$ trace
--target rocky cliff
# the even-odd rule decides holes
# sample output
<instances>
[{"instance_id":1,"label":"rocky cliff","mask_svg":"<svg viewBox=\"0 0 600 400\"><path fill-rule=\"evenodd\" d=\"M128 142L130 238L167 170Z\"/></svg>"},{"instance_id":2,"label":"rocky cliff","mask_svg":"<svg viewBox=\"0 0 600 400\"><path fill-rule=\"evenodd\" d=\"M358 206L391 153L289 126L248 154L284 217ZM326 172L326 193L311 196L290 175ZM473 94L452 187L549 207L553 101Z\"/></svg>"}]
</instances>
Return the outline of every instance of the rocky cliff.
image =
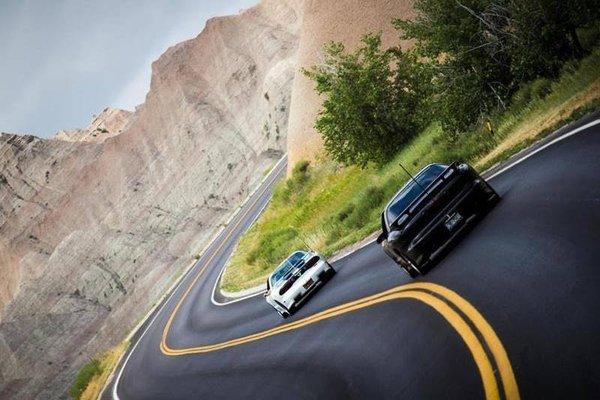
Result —
<instances>
[{"instance_id":1,"label":"rocky cliff","mask_svg":"<svg viewBox=\"0 0 600 400\"><path fill-rule=\"evenodd\" d=\"M0 135L0 361L0 398L63 398L78 368L92 355L120 341L172 281L190 262L192 257L259 180L263 171L277 160L286 148L286 133L291 87L294 75L301 7L294 0L266 0L238 15L211 19L199 36L168 49L152 66L151 87L145 102L133 114L111 109L104 110L85 130L62 132L51 140L5 134Z\"/></svg>"},{"instance_id":2,"label":"rocky cliff","mask_svg":"<svg viewBox=\"0 0 600 400\"><path fill-rule=\"evenodd\" d=\"M134 114L129 111L107 107L98 116L94 115L92 120L88 127L84 129L73 129L61 130L55 135L55 139L69 141L88 141L101 142L109 138L117 135L123 132L127 128L128 124L132 121Z\"/></svg>"}]
</instances>

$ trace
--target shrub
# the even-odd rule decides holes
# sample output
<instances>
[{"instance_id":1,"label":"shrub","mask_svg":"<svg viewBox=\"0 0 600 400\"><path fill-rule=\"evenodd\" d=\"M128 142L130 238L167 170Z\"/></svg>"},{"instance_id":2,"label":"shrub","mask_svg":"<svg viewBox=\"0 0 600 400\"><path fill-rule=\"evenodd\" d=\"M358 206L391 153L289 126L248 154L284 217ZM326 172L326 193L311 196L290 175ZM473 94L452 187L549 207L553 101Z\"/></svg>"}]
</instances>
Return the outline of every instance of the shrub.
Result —
<instances>
[{"instance_id":1,"label":"shrub","mask_svg":"<svg viewBox=\"0 0 600 400\"><path fill-rule=\"evenodd\" d=\"M310 162L305 160L303 161L299 161L293 168L292 172L291 177L288 182L288 186L290 189L294 189L298 190L306 184L309 179L309 168Z\"/></svg>"},{"instance_id":2,"label":"shrub","mask_svg":"<svg viewBox=\"0 0 600 400\"><path fill-rule=\"evenodd\" d=\"M513 107L518 109L526 106L530 103L533 98L532 92L532 88L531 84L525 84L520 87L519 90L514 93L511 100L511 104Z\"/></svg>"},{"instance_id":3,"label":"shrub","mask_svg":"<svg viewBox=\"0 0 600 400\"><path fill-rule=\"evenodd\" d=\"M258 243L256 247L251 250L246 258L246 261L249 265L258 262L260 266L264 268L271 267L271 268L287 256L288 250L298 239L298 233L296 229L292 227L285 227L271 231L264 235Z\"/></svg>"},{"instance_id":4,"label":"shrub","mask_svg":"<svg viewBox=\"0 0 600 400\"><path fill-rule=\"evenodd\" d=\"M584 27L578 30L579 37L582 45L585 49L590 50L600 45L600 21L595 21Z\"/></svg>"},{"instance_id":5,"label":"shrub","mask_svg":"<svg viewBox=\"0 0 600 400\"><path fill-rule=\"evenodd\" d=\"M310 179L309 161L303 160L305 161L300 161L293 167L291 175L287 180L277 183L273 189L273 201L278 204L282 204L287 203L291 200L295 199L294 195L298 195L304 192L306 188L306 186Z\"/></svg>"},{"instance_id":6,"label":"shrub","mask_svg":"<svg viewBox=\"0 0 600 400\"><path fill-rule=\"evenodd\" d=\"M100 361L96 359L92 359L92 360L83 366L80 370L76 378L75 382L71 388L69 392L70 396L75 399L79 399L81 395L85 390L88 384L93 377L101 374L103 371Z\"/></svg>"},{"instance_id":7,"label":"shrub","mask_svg":"<svg viewBox=\"0 0 600 400\"><path fill-rule=\"evenodd\" d=\"M531 93L534 98L543 99L552 92L551 86L552 82L548 79L544 78L539 78L531 82Z\"/></svg>"},{"instance_id":8,"label":"shrub","mask_svg":"<svg viewBox=\"0 0 600 400\"><path fill-rule=\"evenodd\" d=\"M351 215L355 208L355 204L351 203L347 205L344 208L338 212L337 217L338 221L344 221L350 215Z\"/></svg>"},{"instance_id":9,"label":"shrub","mask_svg":"<svg viewBox=\"0 0 600 400\"><path fill-rule=\"evenodd\" d=\"M306 160L302 160L297 163L294 167L292 172L293 176L302 175L307 173L309 168L310 162Z\"/></svg>"},{"instance_id":10,"label":"shrub","mask_svg":"<svg viewBox=\"0 0 600 400\"><path fill-rule=\"evenodd\" d=\"M369 222L374 210L377 210L384 200L385 198L385 194L383 188L379 186L369 186L358 196L357 203L353 213L345 220L347 226L357 228L361 228Z\"/></svg>"}]
</instances>

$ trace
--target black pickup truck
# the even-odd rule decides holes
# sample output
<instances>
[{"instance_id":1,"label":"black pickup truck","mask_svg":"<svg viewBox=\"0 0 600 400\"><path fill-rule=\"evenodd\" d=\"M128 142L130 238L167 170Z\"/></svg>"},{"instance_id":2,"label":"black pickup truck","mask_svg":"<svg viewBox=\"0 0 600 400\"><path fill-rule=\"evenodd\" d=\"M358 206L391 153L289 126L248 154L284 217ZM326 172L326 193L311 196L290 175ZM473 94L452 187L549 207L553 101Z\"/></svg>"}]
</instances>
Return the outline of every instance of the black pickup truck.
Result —
<instances>
[{"instance_id":1,"label":"black pickup truck","mask_svg":"<svg viewBox=\"0 0 600 400\"><path fill-rule=\"evenodd\" d=\"M455 162L450 165L430 164L424 168L401 188L387 205L381 215L382 231L377 240L382 246L386 254L402 267L412 278L427 271L433 261L469 226L498 202L500 197L494 190L472 167L465 163Z\"/></svg>"}]
</instances>

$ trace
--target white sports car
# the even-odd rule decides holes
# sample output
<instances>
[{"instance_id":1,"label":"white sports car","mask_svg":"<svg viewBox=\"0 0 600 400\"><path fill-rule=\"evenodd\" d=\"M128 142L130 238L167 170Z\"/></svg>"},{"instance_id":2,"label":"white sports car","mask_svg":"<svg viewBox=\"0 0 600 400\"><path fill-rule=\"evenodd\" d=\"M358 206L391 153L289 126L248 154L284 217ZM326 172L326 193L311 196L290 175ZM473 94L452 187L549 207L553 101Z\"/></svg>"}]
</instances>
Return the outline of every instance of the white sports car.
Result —
<instances>
[{"instance_id":1,"label":"white sports car","mask_svg":"<svg viewBox=\"0 0 600 400\"><path fill-rule=\"evenodd\" d=\"M335 274L335 271L325 258L316 252L297 251L293 253L274 270L267 280L267 290L264 295L268 303L273 306L282 318L286 318L293 314L308 297L311 293L321 286L330 278Z\"/></svg>"}]
</instances>

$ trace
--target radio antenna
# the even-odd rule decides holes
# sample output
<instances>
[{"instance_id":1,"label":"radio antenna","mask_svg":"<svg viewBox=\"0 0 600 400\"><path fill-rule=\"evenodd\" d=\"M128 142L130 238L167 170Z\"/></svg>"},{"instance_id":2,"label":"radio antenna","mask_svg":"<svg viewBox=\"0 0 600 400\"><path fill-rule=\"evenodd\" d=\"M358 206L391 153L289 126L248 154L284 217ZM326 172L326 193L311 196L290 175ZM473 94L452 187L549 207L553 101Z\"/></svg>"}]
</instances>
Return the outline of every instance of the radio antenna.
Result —
<instances>
[{"instance_id":1,"label":"radio antenna","mask_svg":"<svg viewBox=\"0 0 600 400\"><path fill-rule=\"evenodd\" d=\"M413 182L417 184L424 192L425 190L425 188L415 179L413 175L411 175L407 169L401 164L403 163L399 163L399 164L404 171L410 178Z\"/></svg>"}]
</instances>

